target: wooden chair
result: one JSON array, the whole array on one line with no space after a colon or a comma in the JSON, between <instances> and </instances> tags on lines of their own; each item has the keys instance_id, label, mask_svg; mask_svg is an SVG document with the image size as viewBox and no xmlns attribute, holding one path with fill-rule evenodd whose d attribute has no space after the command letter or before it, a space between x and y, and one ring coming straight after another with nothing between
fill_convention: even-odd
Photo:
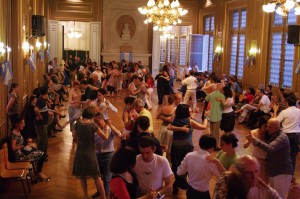
<instances>
[{"instance_id":1,"label":"wooden chair","mask_svg":"<svg viewBox=\"0 0 300 199\"><path fill-rule=\"evenodd\" d=\"M22 169L26 169L30 170L31 168L31 163L27 161L28 162L10 162L9 160L8 151L8 147L6 142L3 146L4 153L5 159L5 168L9 170Z\"/></svg>"},{"instance_id":2,"label":"wooden chair","mask_svg":"<svg viewBox=\"0 0 300 199\"><path fill-rule=\"evenodd\" d=\"M0 178L7 179L16 179L21 181L25 197L27 199L27 196L23 180L24 176L25 178L26 179L29 192L31 192L27 174L27 170L26 169L22 169L8 170L5 168L5 162L4 149L1 149L0 152Z\"/></svg>"},{"instance_id":3,"label":"wooden chair","mask_svg":"<svg viewBox=\"0 0 300 199\"><path fill-rule=\"evenodd\" d=\"M34 175L36 172L36 167L34 162L25 161L23 162L10 162L9 160L8 147L6 142L5 144L3 144L4 155L5 159L5 167L7 170L24 169L28 170L27 176L30 177L31 183L36 183L37 181L36 177ZM33 173L32 175L32 171L33 169Z\"/></svg>"}]
</instances>

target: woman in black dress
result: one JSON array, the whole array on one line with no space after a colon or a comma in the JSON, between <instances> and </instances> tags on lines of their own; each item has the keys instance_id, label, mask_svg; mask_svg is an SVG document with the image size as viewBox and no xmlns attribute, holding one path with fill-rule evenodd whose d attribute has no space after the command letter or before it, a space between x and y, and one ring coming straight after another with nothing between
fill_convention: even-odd
<instances>
[{"instance_id":1,"label":"woman in black dress","mask_svg":"<svg viewBox=\"0 0 300 199\"><path fill-rule=\"evenodd\" d=\"M96 133L102 138L106 140L108 139L108 132L106 131L103 132L94 122L93 117L95 112L93 107L87 107L82 114L83 120L79 121L75 124L73 133L73 137L77 137L77 147L74 160L73 175L80 178L83 192L86 199L88 198L87 182L87 178L93 178L95 182L98 191L102 199L105 199L106 197L102 180L101 179L95 151L94 138L94 134Z\"/></svg>"}]
</instances>

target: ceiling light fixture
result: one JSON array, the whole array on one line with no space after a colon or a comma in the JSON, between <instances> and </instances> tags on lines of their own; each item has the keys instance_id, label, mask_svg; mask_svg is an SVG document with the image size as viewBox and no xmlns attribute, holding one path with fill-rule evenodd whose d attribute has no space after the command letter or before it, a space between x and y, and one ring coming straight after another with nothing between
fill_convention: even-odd
<instances>
[{"instance_id":1,"label":"ceiling light fixture","mask_svg":"<svg viewBox=\"0 0 300 199\"><path fill-rule=\"evenodd\" d=\"M284 16L282 17L287 17L288 12L290 12L290 10L294 9L295 13L295 15L300 15L300 6L299 4L300 0L276 0L262 6L263 11L269 13L275 12L278 14Z\"/></svg>"},{"instance_id":2,"label":"ceiling light fixture","mask_svg":"<svg viewBox=\"0 0 300 199\"><path fill-rule=\"evenodd\" d=\"M77 39L81 37L82 36L82 32L81 32L80 28L76 27L76 25L74 21L74 26L71 28L69 30L68 34L67 34L69 38L77 38Z\"/></svg>"},{"instance_id":3,"label":"ceiling light fixture","mask_svg":"<svg viewBox=\"0 0 300 199\"><path fill-rule=\"evenodd\" d=\"M178 0L173 0L170 4L170 0L157 0L155 3L155 0L148 0L148 2L146 6L140 7L138 9L140 13L147 16L147 18L144 22L145 24L152 23L153 23L153 30L166 31L167 31L171 30L172 26L172 25L176 25L181 23L182 21L179 17L186 15L188 12L188 10L181 8Z\"/></svg>"}]
</instances>

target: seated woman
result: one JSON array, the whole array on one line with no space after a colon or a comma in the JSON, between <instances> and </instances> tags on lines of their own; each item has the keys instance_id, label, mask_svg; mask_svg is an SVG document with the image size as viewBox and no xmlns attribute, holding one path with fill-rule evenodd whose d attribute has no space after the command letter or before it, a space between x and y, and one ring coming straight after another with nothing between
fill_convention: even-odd
<instances>
[{"instance_id":1,"label":"seated woman","mask_svg":"<svg viewBox=\"0 0 300 199\"><path fill-rule=\"evenodd\" d=\"M269 106L271 110L270 111L271 115L273 112L273 117L275 113L277 116L280 112L287 108L288 108L288 104L286 100L286 99L288 96L288 94L283 92L285 91L281 89L280 88L280 92L279 90L277 97L276 95L272 95L271 99L270 106Z\"/></svg>"},{"instance_id":2,"label":"seated woman","mask_svg":"<svg viewBox=\"0 0 300 199\"><path fill-rule=\"evenodd\" d=\"M32 161L37 161L42 157L44 152L37 150L33 146L31 142L31 139L29 139L25 142L20 132L24 129L25 123L24 119L20 117L18 117L17 119L16 117L16 122L11 133L9 135L9 144L8 142L9 150L9 156L11 161L29 161L34 162Z\"/></svg>"},{"instance_id":3,"label":"seated woman","mask_svg":"<svg viewBox=\"0 0 300 199\"><path fill-rule=\"evenodd\" d=\"M239 96L239 103L238 103L236 108L239 109L245 104L247 104L251 103L254 98L255 94L255 89L252 87L249 88L243 91L243 94Z\"/></svg>"},{"instance_id":4,"label":"seated woman","mask_svg":"<svg viewBox=\"0 0 300 199\"><path fill-rule=\"evenodd\" d=\"M240 110L235 111L235 113L240 113L240 115L238 119L239 123L241 123L245 121L248 116L248 113L253 110L256 110L258 106L259 102L261 98L258 94L259 90L260 89L256 90L256 93L253 100L249 103L242 106Z\"/></svg>"},{"instance_id":5,"label":"seated woman","mask_svg":"<svg viewBox=\"0 0 300 199\"><path fill-rule=\"evenodd\" d=\"M219 160L226 170L230 170L229 169L236 161L239 156L238 155L235 151L235 149L238 145L238 140L234 133L226 133L222 135L220 139L220 146L222 150L217 154L216 158Z\"/></svg>"}]
</instances>

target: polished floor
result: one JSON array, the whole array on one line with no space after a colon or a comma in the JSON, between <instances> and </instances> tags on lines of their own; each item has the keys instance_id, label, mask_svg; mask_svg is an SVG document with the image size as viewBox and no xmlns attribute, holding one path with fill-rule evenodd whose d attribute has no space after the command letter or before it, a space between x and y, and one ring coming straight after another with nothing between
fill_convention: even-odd
<instances>
[{"instance_id":1,"label":"polished floor","mask_svg":"<svg viewBox=\"0 0 300 199\"><path fill-rule=\"evenodd\" d=\"M49 147L48 151L49 155L48 162L44 164L43 172L53 179L49 182L41 182L30 186L32 191L28 196L29 199L63 199L68 198L75 199L79 199L83 198L83 194L81 188L79 180L72 176L73 161L76 148L76 142L73 142L71 134L69 130L69 125L61 132L57 133L55 138L49 138ZM24 198L21 183L13 181L7 181L4 183L0 181L0 199L19 199ZM127 91L123 89L121 97L111 97L106 99L110 100L119 110L117 114L110 112L109 114L113 124L121 131L123 127L122 119L121 119L124 106L123 98L127 95ZM245 135L249 134L249 130L242 125L236 123L234 131L239 140L239 145L237 148L238 155L250 154L252 150L251 146L245 150L242 146L245 140ZM156 114L160 108L160 106L155 105L152 111L152 113L154 120L154 132L157 133L162 121L156 120ZM198 140L201 135L209 132L208 130L202 131L195 130L193 133L193 140L196 150L198 147ZM89 195L91 196L96 190L93 180L89 180L88 185ZM300 159L298 155L298 165L296 169L295 176L300 183ZM174 198L185 198L185 191L180 190L179 194ZM67 114L67 102L62 109L63 114ZM214 187L215 178L210 183L211 194ZM157 104L156 94L153 96L154 100L154 104ZM202 103L198 101L198 105L202 111ZM172 198L171 193L165 198ZM200 120L200 113L196 117Z\"/></svg>"}]
</instances>

